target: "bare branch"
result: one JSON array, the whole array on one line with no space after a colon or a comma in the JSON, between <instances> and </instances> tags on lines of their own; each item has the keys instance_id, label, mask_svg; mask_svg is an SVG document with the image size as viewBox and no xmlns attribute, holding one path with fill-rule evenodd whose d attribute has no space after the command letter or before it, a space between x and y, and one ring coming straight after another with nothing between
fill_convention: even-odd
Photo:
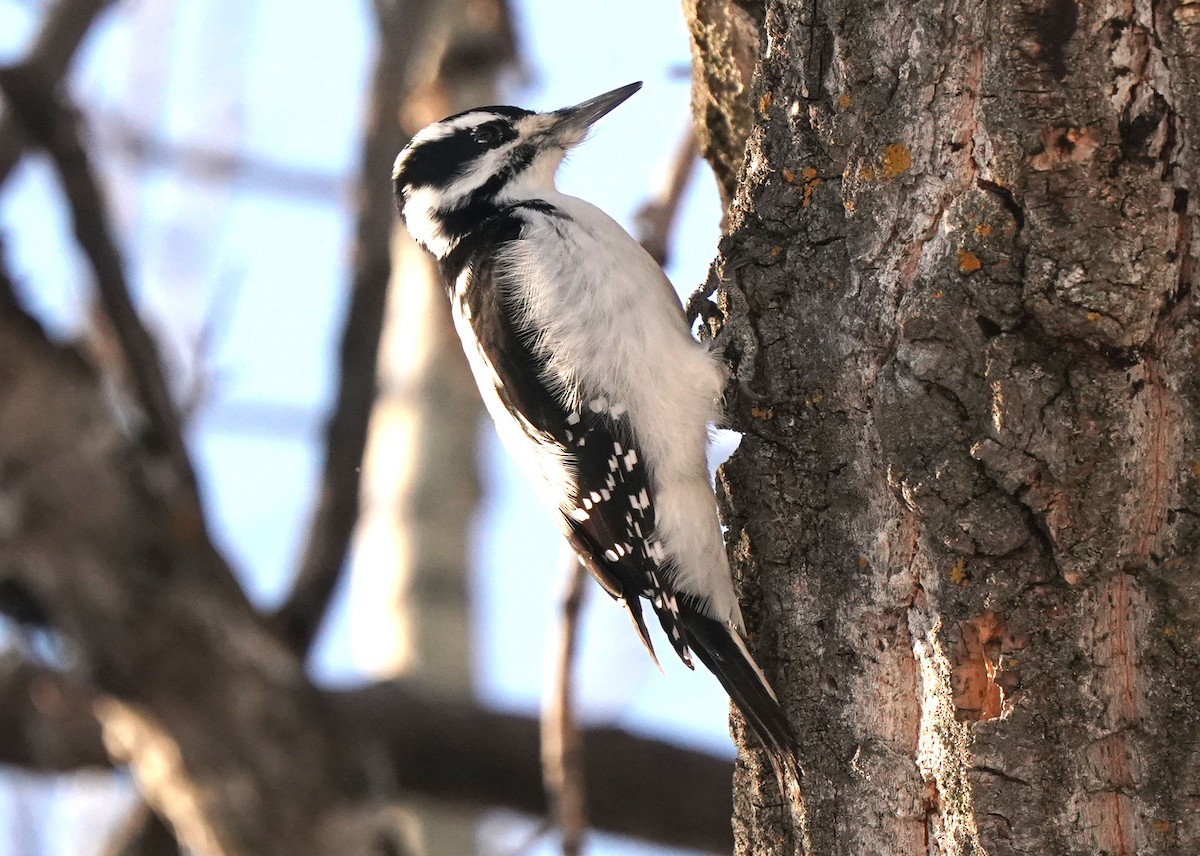
<instances>
[{"instance_id":1,"label":"bare branch","mask_svg":"<svg viewBox=\"0 0 1200 856\"><path fill-rule=\"evenodd\" d=\"M307 651L316 636L343 567L359 510L360 472L376 390L376 367L390 272L390 237L394 214L389 180L391 163L405 141L398 120L411 66L420 50L436 4L427 0L397 0L376 5L379 16L379 43L363 146L352 290L341 342L340 382L337 399L326 429L326 455L318 497L292 591L276 616L284 637L297 651Z\"/></svg>"},{"instance_id":2,"label":"bare branch","mask_svg":"<svg viewBox=\"0 0 1200 856\"><path fill-rule=\"evenodd\" d=\"M27 131L50 154L69 204L75 236L93 271L98 298L123 353L125 364L148 422L148 448L166 458L177 482L165 493L175 503L198 504L195 478L183 439L179 417L165 377L156 344L144 326L131 297L122 259L110 229L105 201L77 129L77 116L25 65L0 69L0 87L12 112Z\"/></svg>"},{"instance_id":3,"label":"bare branch","mask_svg":"<svg viewBox=\"0 0 1200 856\"><path fill-rule=\"evenodd\" d=\"M33 665L13 650L0 654L0 697L5 701L0 707L0 762L43 772L59 772L85 767L103 767L109 763L101 738L101 730L92 710L92 694L52 671Z\"/></svg>"},{"instance_id":4,"label":"bare branch","mask_svg":"<svg viewBox=\"0 0 1200 856\"><path fill-rule=\"evenodd\" d=\"M579 620L586 589L587 572L581 562L573 560L567 574L567 584L562 603L558 650L552 673L552 684L548 691L541 729L543 778L555 820L560 831L564 856L578 856L582 851L583 839L587 824L582 740L575 714L573 698L573 675L576 658Z\"/></svg>"},{"instance_id":5,"label":"bare branch","mask_svg":"<svg viewBox=\"0 0 1200 856\"><path fill-rule=\"evenodd\" d=\"M105 849L104 856L178 856L180 849L172 832L165 822L143 801L139 801L129 814Z\"/></svg>"},{"instance_id":6,"label":"bare branch","mask_svg":"<svg viewBox=\"0 0 1200 856\"><path fill-rule=\"evenodd\" d=\"M89 123L95 134L94 150L102 155L114 154L139 169L160 169L179 172L198 182L235 182L239 190L285 196L289 198L327 204L349 204L351 184L343 175L299 166L279 164L252 154L157 137L137 127L120 114L88 109Z\"/></svg>"},{"instance_id":7,"label":"bare branch","mask_svg":"<svg viewBox=\"0 0 1200 856\"><path fill-rule=\"evenodd\" d=\"M485 710L468 701L437 698L399 682L385 682L352 690L326 693L325 703L342 716L349 730L378 751L389 769L388 777L402 783L405 793L464 804L505 808L539 816L549 811L539 768L539 723L533 716ZM582 759L593 828L665 845L711 852L728 852L733 839L730 824L732 763L707 754L605 727L584 730ZM45 772L108 765L98 726L90 714L92 696L55 673L11 658L0 659L0 696L13 701L0 714L0 762ZM65 703L46 705L45 683L64 694ZM25 725L18 724L10 709L23 711Z\"/></svg>"},{"instance_id":8,"label":"bare branch","mask_svg":"<svg viewBox=\"0 0 1200 856\"><path fill-rule=\"evenodd\" d=\"M113 0L55 0L46 13L40 30L22 65L39 80L39 85L47 91L54 91L65 75L75 53L98 16L111 4ZM22 156L26 143L21 124L14 116L11 109L0 111L0 186L4 183Z\"/></svg>"},{"instance_id":9,"label":"bare branch","mask_svg":"<svg viewBox=\"0 0 1200 856\"><path fill-rule=\"evenodd\" d=\"M698 151L694 132L689 122L668 164L660 187L633 216L641 245L661 265L665 266L669 257L669 248L672 230L691 176L698 158Z\"/></svg>"},{"instance_id":10,"label":"bare branch","mask_svg":"<svg viewBox=\"0 0 1200 856\"><path fill-rule=\"evenodd\" d=\"M18 317L26 315L20 307L16 293L16 289L8 270L6 258L4 254L4 244L0 239L0 311Z\"/></svg>"},{"instance_id":11,"label":"bare branch","mask_svg":"<svg viewBox=\"0 0 1200 856\"><path fill-rule=\"evenodd\" d=\"M71 350L56 346L9 307L0 309L0 441L7 523L0 538L0 576L13 578L34 600L71 649L77 670L104 695L94 698L109 750L128 761L149 803L170 819L182 842L197 852L212 840L232 852L251 852L264 856L325 856L335 836L345 856L365 854L387 827L377 807L386 795L363 791L363 762L354 732L344 730L304 674L303 665L268 632L241 592L229 584L232 575L223 560L163 503L148 481L155 473L115 423L94 371Z\"/></svg>"},{"instance_id":12,"label":"bare branch","mask_svg":"<svg viewBox=\"0 0 1200 856\"><path fill-rule=\"evenodd\" d=\"M397 684L383 683L337 695L334 707L344 713L348 722L380 742L405 788L433 798L510 808L538 816L548 811L539 762L539 724L536 718L485 710L467 701L439 701ZM729 761L607 727L586 729L583 742L583 763L591 825L595 828L662 844L711 852L729 852L731 845L732 765Z\"/></svg>"},{"instance_id":13,"label":"bare branch","mask_svg":"<svg viewBox=\"0 0 1200 856\"><path fill-rule=\"evenodd\" d=\"M339 695L335 705L360 732L379 740L404 787L432 798L509 808L542 816L549 810L539 764L539 724L536 718L485 710L467 701L439 701L397 684L378 684ZM662 844L711 852L730 852L732 836L729 820L732 804L731 763L713 756L630 734L614 727L587 728L583 741L583 763L590 822L594 828Z\"/></svg>"}]
</instances>

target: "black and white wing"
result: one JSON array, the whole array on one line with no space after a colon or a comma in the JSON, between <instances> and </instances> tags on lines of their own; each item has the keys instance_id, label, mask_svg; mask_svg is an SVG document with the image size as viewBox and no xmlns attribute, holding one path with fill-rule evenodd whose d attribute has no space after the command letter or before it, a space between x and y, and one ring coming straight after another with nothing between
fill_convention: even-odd
<instances>
[{"instance_id":1,"label":"black and white wing","mask_svg":"<svg viewBox=\"0 0 1200 856\"><path fill-rule=\"evenodd\" d=\"M655 518L649 473L621 404L583 392L578 410L570 410L543 381L542 363L533 351L534 331L523 327L505 287L496 281L496 264L506 242L519 239L522 222L518 213L497 218L443 261L443 272L449 287L457 324L470 323L470 341L463 344L478 351L472 362L476 378L497 422L505 418L514 424L499 427L523 432L523 445L533 452L533 465L545 471L557 468L570 483L559 495L563 529L580 559L610 595L623 602L651 656L655 656L642 614L640 596L650 600L679 657L691 667L686 632L680 618L680 607L665 567L666 555L654 532Z\"/></svg>"}]
</instances>

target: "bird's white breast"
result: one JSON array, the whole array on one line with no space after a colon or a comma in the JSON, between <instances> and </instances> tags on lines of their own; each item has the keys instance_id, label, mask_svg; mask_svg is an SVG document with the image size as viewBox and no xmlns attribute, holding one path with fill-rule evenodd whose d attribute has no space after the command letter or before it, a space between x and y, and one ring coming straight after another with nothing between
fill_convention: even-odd
<instances>
[{"instance_id":1,"label":"bird's white breast","mask_svg":"<svg viewBox=\"0 0 1200 856\"><path fill-rule=\"evenodd\" d=\"M545 190L538 196L566 214L566 218L527 209L522 212L528 226L502 259L503 280L539 335L535 346L548 364L546 381L562 393L569 408L579 407L578 397L605 396L609 403L627 408L643 458L650 463L658 530L674 557L674 582L680 590L701 595L718 619L740 624L709 481L705 457L709 424L718 420L724 369L714 355L690 337L677 296L656 262L613 219L587 201Z\"/></svg>"}]
</instances>

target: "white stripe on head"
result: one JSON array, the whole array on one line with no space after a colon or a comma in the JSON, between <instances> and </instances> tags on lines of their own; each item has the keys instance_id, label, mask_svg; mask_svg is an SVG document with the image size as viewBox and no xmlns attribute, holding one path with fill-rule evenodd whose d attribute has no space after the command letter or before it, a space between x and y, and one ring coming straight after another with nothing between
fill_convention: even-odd
<instances>
[{"instance_id":1,"label":"white stripe on head","mask_svg":"<svg viewBox=\"0 0 1200 856\"><path fill-rule=\"evenodd\" d=\"M410 234L430 251L440 258L451 249L453 243L442 234L439 215L463 206L473 192L482 186L505 166L511 149L520 142L514 141L484 153L471 164L469 170L446 187L429 186L414 188L410 185L405 187L403 215Z\"/></svg>"},{"instance_id":2,"label":"white stripe on head","mask_svg":"<svg viewBox=\"0 0 1200 856\"><path fill-rule=\"evenodd\" d=\"M408 144L400 153L394 163L392 174L393 179L398 176L405 162L414 149L424 144L445 138L459 131L479 126L487 122L506 118L495 113L484 111L475 111L457 117L451 120L445 120L427 126L412 137Z\"/></svg>"}]
</instances>

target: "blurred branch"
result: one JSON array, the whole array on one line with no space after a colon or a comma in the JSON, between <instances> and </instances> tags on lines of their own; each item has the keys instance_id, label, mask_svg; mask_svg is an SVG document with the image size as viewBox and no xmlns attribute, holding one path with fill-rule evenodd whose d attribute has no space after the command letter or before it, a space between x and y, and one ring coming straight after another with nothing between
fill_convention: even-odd
<instances>
[{"instance_id":1,"label":"blurred branch","mask_svg":"<svg viewBox=\"0 0 1200 856\"><path fill-rule=\"evenodd\" d=\"M89 121L96 134L96 150L103 154L117 154L140 169L159 169L173 171L199 182L236 182L240 190L277 194L291 198L323 203L342 203L347 201L352 188L349 181L339 174L276 163L246 153L158 138L136 127L122 115L88 110Z\"/></svg>"},{"instance_id":2,"label":"blurred branch","mask_svg":"<svg viewBox=\"0 0 1200 856\"><path fill-rule=\"evenodd\" d=\"M178 856L180 848L170 828L144 801L140 801L130 812L103 851L105 856Z\"/></svg>"},{"instance_id":3,"label":"blurred branch","mask_svg":"<svg viewBox=\"0 0 1200 856\"><path fill-rule=\"evenodd\" d=\"M562 604L558 651L541 726L543 778L556 823L560 831L564 856L580 856L587 820L582 738L580 734L573 704L573 674L576 661L579 622L588 576L582 562L572 559Z\"/></svg>"},{"instance_id":4,"label":"blurred branch","mask_svg":"<svg viewBox=\"0 0 1200 856\"><path fill-rule=\"evenodd\" d=\"M75 236L93 271L99 301L122 353L125 368L129 373L148 423L150 448L165 456L177 480L166 493L171 499L196 505L196 482L184 442L179 417L167 383L156 344L144 326L131 297L122 259L110 229L106 204L78 132L77 117L34 72L25 66L0 68L0 87L14 116L51 157L70 208Z\"/></svg>"},{"instance_id":5,"label":"blurred branch","mask_svg":"<svg viewBox=\"0 0 1200 856\"><path fill-rule=\"evenodd\" d=\"M284 638L297 651L307 651L313 643L345 563L350 540L359 515L361 467L376 390L376 369L391 267L390 238L394 216L390 175L392 162L405 141L398 119L411 69L424 44L424 32L435 14L434 0L380 0L376 4L379 37L363 147L351 293L341 344L339 391L326 431L326 454L318 497L292 590L276 616Z\"/></svg>"},{"instance_id":6,"label":"blurred branch","mask_svg":"<svg viewBox=\"0 0 1200 856\"><path fill-rule=\"evenodd\" d=\"M0 309L0 471L4 472L5 527L0 542L0 577L11 577L33 597L71 651L73 667L95 687L94 705L109 752L128 762L143 794L194 852L221 850L263 856L324 856L334 851L330 836L336 835L344 855L370 852L365 842L392 836L379 809L383 796L378 788L364 788L364 760L355 733L343 727L308 680L299 659L283 647L246 600L221 556L186 527L204 522L178 519L153 486L155 467L117 425L95 370L70 349L53 344L12 306Z\"/></svg>"},{"instance_id":7,"label":"blurred branch","mask_svg":"<svg viewBox=\"0 0 1200 856\"><path fill-rule=\"evenodd\" d=\"M91 694L54 671L34 665L13 650L0 654L0 697L5 701L0 707L0 763L9 764L40 772L62 772L84 767L106 767L109 762L101 738L101 729L93 713Z\"/></svg>"},{"instance_id":8,"label":"blurred branch","mask_svg":"<svg viewBox=\"0 0 1200 856\"><path fill-rule=\"evenodd\" d=\"M664 176L658 189L635 213L634 220L641 245L661 266L665 266L669 257L669 248L673 227L698 156L698 150L693 129L689 123L666 167Z\"/></svg>"},{"instance_id":9,"label":"blurred branch","mask_svg":"<svg viewBox=\"0 0 1200 856\"><path fill-rule=\"evenodd\" d=\"M27 73L37 79L40 88L46 91L55 91L68 70L71 60L97 17L111 4L113 0L56 0L51 3L31 48L19 66ZM27 142L22 131L22 123L17 120L12 109L4 109L0 114L0 186L4 183L22 156Z\"/></svg>"},{"instance_id":10,"label":"blurred branch","mask_svg":"<svg viewBox=\"0 0 1200 856\"><path fill-rule=\"evenodd\" d=\"M15 286L8 270L4 244L0 237L0 311L16 317L27 317L21 308L16 293Z\"/></svg>"},{"instance_id":11,"label":"blurred branch","mask_svg":"<svg viewBox=\"0 0 1200 856\"><path fill-rule=\"evenodd\" d=\"M539 762L539 723L535 717L485 710L468 701L436 698L398 682L384 682L352 690L325 693L326 703L341 715L348 729L381 751L407 794L474 805L504 808L539 816L548 811ZM585 730L581 760L587 783L586 793L594 828L667 846L728 853L733 845L730 825L732 762L721 758L605 727ZM16 764L34 770L63 770L107 764L97 725L81 714L89 700L81 690L68 688L69 707L79 715L51 715L59 708L34 705L26 690L41 680L64 686L63 679L48 670L22 664L20 681L12 680L13 666L6 661L0 672L0 694L30 716L31 725L0 729L0 763ZM0 725L11 722L6 711Z\"/></svg>"}]
</instances>

